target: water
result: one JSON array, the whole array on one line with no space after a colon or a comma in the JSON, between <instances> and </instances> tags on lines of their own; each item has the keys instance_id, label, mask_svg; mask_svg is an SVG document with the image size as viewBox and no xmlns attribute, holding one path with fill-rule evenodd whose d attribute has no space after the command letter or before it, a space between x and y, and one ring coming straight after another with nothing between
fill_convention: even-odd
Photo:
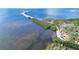
<instances>
[{"instance_id":1,"label":"water","mask_svg":"<svg viewBox=\"0 0 79 59\"><path fill-rule=\"evenodd\" d=\"M40 34L45 31L43 28L36 24L30 21L20 14L22 11L27 10L29 9L0 9L0 49L26 49L32 45L32 44L36 44L34 43L39 44L37 43L36 42L40 39L41 40L39 37ZM38 14L36 17L38 17L39 14L41 15L44 14L39 12L43 12L43 10L34 10L34 12L36 12L37 14L37 12L38 11ZM50 36L49 35L53 34L52 33L49 33L47 34L48 38L47 36L47 40ZM39 18L45 17L45 15L43 16L39 16ZM40 37L43 36L42 34ZM35 13L34 17L36 15Z\"/></svg>"},{"instance_id":2,"label":"water","mask_svg":"<svg viewBox=\"0 0 79 59\"><path fill-rule=\"evenodd\" d=\"M40 9L42 8L38 9L30 9L14 8L11 9L7 8L3 8L5 9L0 9L0 49L44 49L47 44L46 45L46 41L47 43L52 40L50 40L53 34L54 33L49 30L47 30L47 31L43 29L43 28L36 24L30 21L20 14L22 12L27 10L29 11L29 15L30 15L37 18L46 18L50 17L59 18L72 18L70 17L74 18L78 18L79 16L79 11L78 11L79 9L74 9L76 8L72 9L73 8L67 9L68 8L64 9Z\"/></svg>"}]
</instances>

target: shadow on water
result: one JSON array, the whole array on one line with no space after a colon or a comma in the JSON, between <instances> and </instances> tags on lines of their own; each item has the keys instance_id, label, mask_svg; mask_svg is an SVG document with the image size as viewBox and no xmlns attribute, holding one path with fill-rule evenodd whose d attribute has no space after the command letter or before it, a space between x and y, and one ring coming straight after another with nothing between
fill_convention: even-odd
<instances>
[{"instance_id":1,"label":"shadow on water","mask_svg":"<svg viewBox=\"0 0 79 59\"><path fill-rule=\"evenodd\" d=\"M41 50L45 49L48 45L48 44L52 42L52 38L54 33L52 31L48 30L43 30L39 35L37 38L38 40L27 48L27 50Z\"/></svg>"},{"instance_id":2,"label":"shadow on water","mask_svg":"<svg viewBox=\"0 0 79 59\"><path fill-rule=\"evenodd\" d=\"M35 49L40 50L45 49L45 48L48 44L49 42L50 44L53 34L53 32L49 30L45 30L41 27L33 23L33 24L26 26L27 25L22 25L18 26L11 24L12 25L7 25L0 27L1 28L0 31L0 50L37 50Z\"/></svg>"}]
</instances>

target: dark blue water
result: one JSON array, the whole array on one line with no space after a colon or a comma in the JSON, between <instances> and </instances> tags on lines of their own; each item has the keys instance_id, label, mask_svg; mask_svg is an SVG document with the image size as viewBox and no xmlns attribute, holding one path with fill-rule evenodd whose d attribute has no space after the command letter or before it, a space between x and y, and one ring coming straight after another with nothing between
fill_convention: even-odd
<instances>
[{"instance_id":1,"label":"dark blue water","mask_svg":"<svg viewBox=\"0 0 79 59\"><path fill-rule=\"evenodd\" d=\"M46 18L50 17L55 18L78 18L79 16L79 9L66 9L68 8L64 9L28 9L14 8L11 9L7 8L3 8L5 9L0 9L0 49L28 49L28 47L33 47L32 45L38 45L36 46L34 46L35 49L37 46L41 47L39 49L43 48L46 43L45 44L45 40L50 40L52 35L54 35L52 34L54 33L49 30L47 30L47 31L43 29L43 28L36 24L30 21L20 14L22 12L27 10L28 12L29 10L29 15L30 15L37 18ZM37 43L35 43L39 40L42 40L40 41ZM41 33L42 33L43 33L42 35ZM41 35L40 37L40 33Z\"/></svg>"}]
</instances>

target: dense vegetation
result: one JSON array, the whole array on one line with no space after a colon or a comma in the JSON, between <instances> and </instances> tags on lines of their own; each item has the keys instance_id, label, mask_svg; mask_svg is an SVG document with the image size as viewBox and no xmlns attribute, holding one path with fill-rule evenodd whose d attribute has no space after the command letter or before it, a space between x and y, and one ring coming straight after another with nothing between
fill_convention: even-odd
<instances>
[{"instance_id":1,"label":"dense vegetation","mask_svg":"<svg viewBox=\"0 0 79 59\"><path fill-rule=\"evenodd\" d=\"M57 38L53 38L55 39L51 41L53 42L49 44L46 49L49 50L53 50L51 49L56 50L74 50L72 49L77 50L79 50L79 44L76 44L70 41L62 41L56 37Z\"/></svg>"}]
</instances>

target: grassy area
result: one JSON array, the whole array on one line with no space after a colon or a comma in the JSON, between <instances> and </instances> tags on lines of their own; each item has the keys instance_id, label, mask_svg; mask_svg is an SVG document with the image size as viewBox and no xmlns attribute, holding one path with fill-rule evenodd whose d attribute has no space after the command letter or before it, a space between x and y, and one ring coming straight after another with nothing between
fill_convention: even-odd
<instances>
[{"instance_id":1,"label":"grassy area","mask_svg":"<svg viewBox=\"0 0 79 59\"><path fill-rule=\"evenodd\" d=\"M58 22L56 23L61 22L70 23L79 24L79 18L72 18L68 19L62 18L57 19L49 18L48 19L44 19L44 21L48 21L46 22L51 21L53 20L55 23Z\"/></svg>"},{"instance_id":2,"label":"grassy area","mask_svg":"<svg viewBox=\"0 0 79 59\"><path fill-rule=\"evenodd\" d=\"M50 29L54 31L56 31L56 27L53 23L53 25L46 23L46 22L35 19L32 19L33 22L41 26L45 29Z\"/></svg>"}]
</instances>

